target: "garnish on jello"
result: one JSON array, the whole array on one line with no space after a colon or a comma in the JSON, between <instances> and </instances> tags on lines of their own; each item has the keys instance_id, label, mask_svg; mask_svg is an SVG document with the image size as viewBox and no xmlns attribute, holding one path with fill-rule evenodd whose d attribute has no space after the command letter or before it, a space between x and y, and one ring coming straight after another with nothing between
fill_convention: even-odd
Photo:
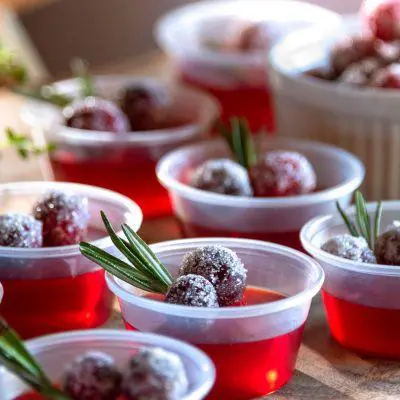
<instances>
[{"instance_id":1,"label":"garnish on jello","mask_svg":"<svg viewBox=\"0 0 400 400\"><path fill-rule=\"evenodd\" d=\"M28 74L26 69L17 59L16 55L10 50L0 45L0 87L4 87L11 88L22 84L26 82Z\"/></svg>"},{"instance_id":2,"label":"garnish on jello","mask_svg":"<svg viewBox=\"0 0 400 400\"><path fill-rule=\"evenodd\" d=\"M103 221L110 237L116 247L125 256L126 262L90 244L84 242L80 244L81 254L98 264L111 274L133 286L148 292L165 294L165 302L190 306L203 307L221 307L234 305L242 299L246 284L247 272L241 260L232 250L218 245L200 247L186 254L183 259L179 271L179 275L175 280L167 269L142 239L127 225L123 223L122 228L125 238L120 238L115 232L106 215L102 212Z\"/></svg>"},{"instance_id":3,"label":"garnish on jello","mask_svg":"<svg viewBox=\"0 0 400 400\"><path fill-rule=\"evenodd\" d=\"M43 239L42 234L42 223L31 216L22 214L12 213L0 215L0 246L27 248L38 248L42 246Z\"/></svg>"}]
</instances>

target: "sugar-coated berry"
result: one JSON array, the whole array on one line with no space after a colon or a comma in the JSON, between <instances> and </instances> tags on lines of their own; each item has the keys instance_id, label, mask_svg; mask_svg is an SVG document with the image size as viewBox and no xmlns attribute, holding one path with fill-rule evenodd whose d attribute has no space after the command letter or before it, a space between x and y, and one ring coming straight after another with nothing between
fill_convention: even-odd
<instances>
[{"instance_id":1,"label":"sugar-coated berry","mask_svg":"<svg viewBox=\"0 0 400 400\"><path fill-rule=\"evenodd\" d=\"M197 307L219 307L217 295L215 288L209 281L200 275L188 274L177 278L175 282L171 285L166 295L165 299L166 303L185 305Z\"/></svg>"},{"instance_id":2,"label":"sugar-coated berry","mask_svg":"<svg viewBox=\"0 0 400 400\"><path fill-rule=\"evenodd\" d=\"M359 262L368 263L376 263L376 259L372 250L368 247L368 243L366 241L363 237L355 237L348 234L342 234L344 235L339 235L330 239L321 246L321 249L333 255L343 258Z\"/></svg>"},{"instance_id":3,"label":"sugar-coated berry","mask_svg":"<svg viewBox=\"0 0 400 400\"><path fill-rule=\"evenodd\" d=\"M310 193L316 189L316 175L312 165L305 156L299 153L290 151L270 151L261 156L257 162L250 170L250 176L255 196L262 197L268 197L291 196Z\"/></svg>"},{"instance_id":4,"label":"sugar-coated berry","mask_svg":"<svg viewBox=\"0 0 400 400\"><path fill-rule=\"evenodd\" d=\"M42 234L42 222L35 220L32 216L16 213L8 213L10 214L0 215L0 246L24 248L38 248L42 246L43 239Z\"/></svg>"},{"instance_id":5,"label":"sugar-coated berry","mask_svg":"<svg viewBox=\"0 0 400 400\"><path fill-rule=\"evenodd\" d=\"M114 360L106 354L99 352L89 352L76 359L73 363L68 366L63 376L62 383L62 389L75 400L115 400L121 392L121 388L122 376L115 365Z\"/></svg>"},{"instance_id":6,"label":"sugar-coated berry","mask_svg":"<svg viewBox=\"0 0 400 400\"><path fill-rule=\"evenodd\" d=\"M387 67L379 70L373 77L371 82L371 86L379 88L396 89L400 89L400 63L393 63Z\"/></svg>"},{"instance_id":7,"label":"sugar-coated berry","mask_svg":"<svg viewBox=\"0 0 400 400\"><path fill-rule=\"evenodd\" d=\"M188 380L184 366L180 358L175 354L160 348L141 348L130 360L123 379L123 393L127 400L178 400L184 397L188 390Z\"/></svg>"},{"instance_id":8,"label":"sugar-coated berry","mask_svg":"<svg viewBox=\"0 0 400 400\"><path fill-rule=\"evenodd\" d=\"M89 218L88 203L87 198L72 194L68 194L54 191L47 194L34 205L33 212L35 219L43 223L43 243L45 247L71 245L76 244L85 239L87 232Z\"/></svg>"},{"instance_id":9,"label":"sugar-coated berry","mask_svg":"<svg viewBox=\"0 0 400 400\"><path fill-rule=\"evenodd\" d=\"M345 84L359 86L368 86L370 82L373 75L379 71L382 65L378 58L371 57L360 61L360 62L352 64L344 70L342 74L339 76L338 81Z\"/></svg>"},{"instance_id":10,"label":"sugar-coated berry","mask_svg":"<svg viewBox=\"0 0 400 400\"><path fill-rule=\"evenodd\" d=\"M390 42L400 39L400 2L397 0L366 0L362 8L362 13L366 21L366 23L369 29L374 36L379 39Z\"/></svg>"},{"instance_id":11,"label":"sugar-coated berry","mask_svg":"<svg viewBox=\"0 0 400 400\"><path fill-rule=\"evenodd\" d=\"M63 112L65 118L65 122L68 127L85 130L111 132L120 133L129 131L129 124L125 115L119 107L113 102L103 99L95 97L88 97L82 100L78 100L64 109Z\"/></svg>"},{"instance_id":12,"label":"sugar-coated berry","mask_svg":"<svg viewBox=\"0 0 400 400\"><path fill-rule=\"evenodd\" d=\"M237 163L229 159L215 159L206 161L195 170L191 179L191 186L203 190L216 193L238 196L252 196L252 190L249 178L246 169Z\"/></svg>"},{"instance_id":13,"label":"sugar-coated berry","mask_svg":"<svg viewBox=\"0 0 400 400\"><path fill-rule=\"evenodd\" d=\"M235 252L227 248L217 245L210 245L208 246L200 247L186 254L183 259L179 272L180 276L191 274L200 275L209 281L214 287L217 293L218 299L219 306L228 306L233 305L242 299L247 279L247 271L242 262Z\"/></svg>"},{"instance_id":14,"label":"sugar-coated berry","mask_svg":"<svg viewBox=\"0 0 400 400\"><path fill-rule=\"evenodd\" d=\"M377 260L379 264L400 266L400 227L394 227L380 235L377 240L375 246L375 253Z\"/></svg>"}]
</instances>

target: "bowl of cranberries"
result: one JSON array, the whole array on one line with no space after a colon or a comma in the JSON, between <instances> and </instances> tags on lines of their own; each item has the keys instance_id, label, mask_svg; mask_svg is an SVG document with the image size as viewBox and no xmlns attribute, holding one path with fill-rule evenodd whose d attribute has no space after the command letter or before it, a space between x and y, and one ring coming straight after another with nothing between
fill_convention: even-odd
<instances>
[{"instance_id":1,"label":"bowl of cranberries","mask_svg":"<svg viewBox=\"0 0 400 400\"><path fill-rule=\"evenodd\" d=\"M110 316L113 298L106 285L103 270L87 260L79 253L79 241L87 240L106 250L112 251L113 245L102 226L98 210L105 210L116 224L130 223L135 231L140 227L142 219L140 208L130 199L107 190L76 184L48 182L21 182L0 184L0 280L4 288L4 297L0 307L0 313L26 338L59 331L90 328L103 324Z\"/></svg>"},{"instance_id":2,"label":"bowl of cranberries","mask_svg":"<svg viewBox=\"0 0 400 400\"><path fill-rule=\"evenodd\" d=\"M363 181L364 169L360 161L349 153L338 148L314 142L264 137L255 140L256 158L243 163L246 158L246 151L238 151L243 157L232 157L229 147L223 140L218 139L181 148L165 156L158 165L158 179L169 191L175 214L178 218L184 235L188 237L242 237L270 241L300 249L299 232L302 226L312 217L334 210L336 199L348 205L352 193Z\"/></svg>"},{"instance_id":3,"label":"bowl of cranberries","mask_svg":"<svg viewBox=\"0 0 400 400\"><path fill-rule=\"evenodd\" d=\"M66 95L73 100L63 109L41 102L31 100L22 112L25 121L34 128L41 127L48 142L54 143L56 149L49 154L53 172L56 180L81 183L102 187L124 194L137 202L147 218L170 213L171 211L167 193L158 182L155 173L155 166L160 157L174 148L206 137L219 114L219 107L212 98L196 90L163 82L157 79L116 76L92 76L94 96L84 97L80 95L81 81L76 79L58 82L50 86L58 93Z\"/></svg>"},{"instance_id":4,"label":"bowl of cranberries","mask_svg":"<svg viewBox=\"0 0 400 400\"><path fill-rule=\"evenodd\" d=\"M399 144L397 140L397 133L400 128L400 119L398 111L398 104L400 100L400 36L382 34L381 29L385 26L389 28L400 24L400 13L389 15L389 25L379 21L375 27L368 17L363 9L358 16L344 18L341 25L333 29L311 29L291 35L275 47L270 56L271 81L274 91L277 120L277 131L284 136L309 138L343 147L357 155L366 166L369 176L364 189L368 200L389 199L398 199L400 195L397 177ZM399 8L398 1L374 1L378 4L396 3ZM387 168L382 168L383 159ZM379 8L374 15L379 16Z\"/></svg>"},{"instance_id":5,"label":"bowl of cranberries","mask_svg":"<svg viewBox=\"0 0 400 400\"><path fill-rule=\"evenodd\" d=\"M374 203L365 204L361 200L357 207L351 209L347 215L341 211L345 218L337 214L317 217L304 226L301 233L301 238L305 249L321 264L326 274L326 278L322 292L328 321L333 337L343 346L361 354L386 358L400 359L400 346L399 342L400 326L398 322L400 318L400 225L398 218L400 207L398 201L385 201L378 206Z\"/></svg>"},{"instance_id":6,"label":"bowl of cranberries","mask_svg":"<svg viewBox=\"0 0 400 400\"><path fill-rule=\"evenodd\" d=\"M158 22L155 32L156 38L161 48L176 61L180 80L204 89L214 95L221 102L223 119L228 119L235 115L245 116L255 131L265 127L272 128L273 119L269 92L266 81L265 57L270 48L289 32L315 24L326 26L337 23L339 18L335 13L314 5L296 1L243 1L207 1L184 6L168 13Z\"/></svg>"},{"instance_id":7,"label":"bowl of cranberries","mask_svg":"<svg viewBox=\"0 0 400 400\"><path fill-rule=\"evenodd\" d=\"M111 330L89 330L51 335L27 341L26 347L30 354L39 365L48 379L61 393L51 396L46 396L30 390L20 381L18 376L13 375L2 368L0 375L0 397L4 400L42 400L49 398L83 400L93 399L102 400L134 400L141 399L178 400L202 400L213 385L215 373L211 361L202 351L180 341L152 334Z\"/></svg>"}]
</instances>

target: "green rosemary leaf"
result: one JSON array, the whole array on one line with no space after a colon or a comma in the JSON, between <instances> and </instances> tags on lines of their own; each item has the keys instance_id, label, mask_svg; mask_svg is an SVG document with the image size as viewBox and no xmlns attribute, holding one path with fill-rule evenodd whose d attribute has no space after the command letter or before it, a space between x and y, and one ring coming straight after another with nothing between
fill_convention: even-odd
<instances>
[{"instance_id":1,"label":"green rosemary leaf","mask_svg":"<svg viewBox=\"0 0 400 400\"><path fill-rule=\"evenodd\" d=\"M243 118L239 120L239 124L241 133L242 146L243 152L245 158L244 163L245 168L248 169L255 163L257 159L256 154L255 144L250 132L248 125L247 120Z\"/></svg>"},{"instance_id":2,"label":"green rosemary leaf","mask_svg":"<svg viewBox=\"0 0 400 400\"><path fill-rule=\"evenodd\" d=\"M380 228L382 213L383 206L381 201L379 201L375 214L374 225L374 246L380 234Z\"/></svg>"},{"instance_id":3,"label":"green rosemary leaf","mask_svg":"<svg viewBox=\"0 0 400 400\"><path fill-rule=\"evenodd\" d=\"M336 207L344 222L347 227L349 232L352 236L359 237L360 235L356 227L351 221L344 211L340 205L340 204L337 200L336 205Z\"/></svg>"},{"instance_id":4,"label":"green rosemary leaf","mask_svg":"<svg viewBox=\"0 0 400 400\"><path fill-rule=\"evenodd\" d=\"M71 68L75 76L80 80L81 86L81 96L84 97L95 96L95 91L93 81L88 69L88 63L82 59L78 58L72 60Z\"/></svg>"},{"instance_id":5,"label":"green rosemary leaf","mask_svg":"<svg viewBox=\"0 0 400 400\"><path fill-rule=\"evenodd\" d=\"M230 130L224 125L220 119L216 121L216 129L220 134L220 135L224 137L230 148L233 153L234 153L234 150L232 142L232 136Z\"/></svg>"},{"instance_id":6,"label":"green rosemary leaf","mask_svg":"<svg viewBox=\"0 0 400 400\"><path fill-rule=\"evenodd\" d=\"M367 215L364 198L358 190L355 194L356 212L356 221L360 231L362 235L365 239L370 247L371 247L370 231L370 226L368 226L369 222L369 216Z\"/></svg>"}]
</instances>

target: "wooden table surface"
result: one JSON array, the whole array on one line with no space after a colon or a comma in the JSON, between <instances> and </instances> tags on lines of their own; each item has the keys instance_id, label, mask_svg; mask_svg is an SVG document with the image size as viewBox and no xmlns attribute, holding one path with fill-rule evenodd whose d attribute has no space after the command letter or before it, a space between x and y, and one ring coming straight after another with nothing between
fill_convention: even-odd
<instances>
[{"instance_id":1,"label":"wooden table surface","mask_svg":"<svg viewBox=\"0 0 400 400\"><path fill-rule=\"evenodd\" d=\"M331 339L324 315L323 308L319 297L314 300L306 328L303 344L301 347L295 374L291 382L278 392L267 398L273 400L400 400L400 362L362 358L343 349ZM0 180L5 181L30 180L43 180L48 171L41 169L37 160L22 161L11 151L7 149L1 152L0 167ZM179 232L173 217L144 222L141 233L146 240L153 242L171 239L179 237ZM0 132L4 126L12 126L19 129L23 126L18 120L18 115L22 100L6 92L0 93ZM133 64L128 62L114 68L107 68L107 72L118 73L162 73L166 72L164 60L151 56ZM123 328L117 309L107 326L117 328Z\"/></svg>"}]
</instances>

